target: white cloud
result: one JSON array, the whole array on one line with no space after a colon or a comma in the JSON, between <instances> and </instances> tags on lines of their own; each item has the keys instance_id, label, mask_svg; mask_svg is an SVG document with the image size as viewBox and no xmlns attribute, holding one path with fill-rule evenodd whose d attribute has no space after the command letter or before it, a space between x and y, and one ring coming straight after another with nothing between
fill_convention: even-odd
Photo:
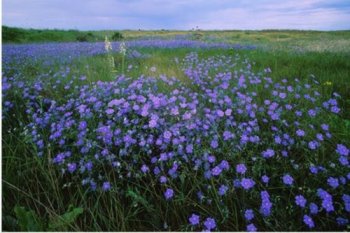
<instances>
[{"instance_id":1,"label":"white cloud","mask_svg":"<svg viewBox=\"0 0 350 233\"><path fill-rule=\"evenodd\" d=\"M71 1L65 0L3 0L3 25L42 28L67 28L90 29L163 29L190 29L198 26L203 29L265 29L269 28L290 29L316 29L320 30L339 29L350 29L350 0L335 0L331 2L324 0L305 0L301 1L289 0L260 0L254 1L234 0L190 0L101 0L97 1L93 0L75 0Z\"/></svg>"},{"instance_id":2,"label":"white cloud","mask_svg":"<svg viewBox=\"0 0 350 233\"><path fill-rule=\"evenodd\" d=\"M310 0L302 4L296 4L293 10L289 8L292 5L288 1L283 4L279 3L272 7L272 5L257 6L253 9L249 8L232 8L215 11L200 19L189 22L188 27L193 27L198 26L202 29L273 29L305 29L326 30L350 28L350 14L339 9L327 8L312 8L313 4L322 2L315 0Z\"/></svg>"}]
</instances>

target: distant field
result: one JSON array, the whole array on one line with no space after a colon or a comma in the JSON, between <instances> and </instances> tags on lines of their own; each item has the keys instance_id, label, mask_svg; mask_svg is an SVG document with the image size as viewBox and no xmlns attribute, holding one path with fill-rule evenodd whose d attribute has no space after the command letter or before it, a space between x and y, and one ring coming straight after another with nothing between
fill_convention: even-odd
<instances>
[{"instance_id":1,"label":"distant field","mask_svg":"<svg viewBox=\"0 0 350 233\"><path fill-rule=\"evenodd\" d=\"M128 30L118 31L108 30L110 31L89 31L67 30L41 30L13 28L3 26L3 43L26 43L49 42L73 42L81 39L92 42L97 41L104 41L105 36L112 37L115 32L120 32L126 40L145 38L172 38L178 36L183 36L187 38L196 39L207 41L222 42L257 45L271 49L303 51L330 52L350 52L350 30L344 31L333 31L328 32L316 31L277 30L247 31L171 31L167 30L149 31L145 30L135 31Z\"/></svg>"},{"instance_id":2,"label":"distant field","mask_svg":"<svg viewBox=\"0 0 350 233\"><path fill-rule=\"evenodd\" d=\"M110 41L117 31L28 30L3 27L2 82L2 168L3 172L2 223L4 231L254 231L348 231L350 206L350 31L327 32L274 30L256 31L120 31L110 45L102 42L107 35ZM75 42L71 43L50 43L46 42Z\"/></svg>"}]
</instances>

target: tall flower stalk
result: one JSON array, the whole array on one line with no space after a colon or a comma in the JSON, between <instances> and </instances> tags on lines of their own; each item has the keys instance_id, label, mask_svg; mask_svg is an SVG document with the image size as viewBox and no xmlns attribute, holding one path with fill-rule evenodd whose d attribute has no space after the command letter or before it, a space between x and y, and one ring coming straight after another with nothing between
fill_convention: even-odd
<instances>
[{"instance_id":1,"label":"tall flower stalk","mask_svg":"<svg viewBox=\"0 0 350 233\"><path fill-rule=\"evenodd\" d=\"M125 60L126 50L126 46L125 42L121 42L120 44L119 51L122 56L122 72L124 75L125 65Z\"/></svg>"},{"instance_id":2,"label":"tall flower stalk","mask_svg":"<svg viewBox=\"0 0 350 233\"><path fill-rule=\"evenodd\" d=\"M105 50L107 54L107 60L109 65L113 72L114 70L115 72L115 65L114 58L112 54L112 46L110 40L109 42L107 35L105 38Z\"/></svg>"}]
</instances>

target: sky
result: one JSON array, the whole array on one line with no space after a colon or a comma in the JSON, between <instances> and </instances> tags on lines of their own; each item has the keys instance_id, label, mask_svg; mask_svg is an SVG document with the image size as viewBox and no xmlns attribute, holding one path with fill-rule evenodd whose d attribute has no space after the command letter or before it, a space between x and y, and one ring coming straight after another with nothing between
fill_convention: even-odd
<instances>
[{"instance_id":1,"label":"sky","mask_svg":"<svg viewBox=\"0 0 350 233\"><path fill-rule=\"evenodd\" d=\"M130 29L137 30L166 29L171 30L175 29L190 30L197 27L204 30L216 29L221 30L235 29L242 30L283 29L322 30L339 30L350 29L350 0L228 0L2 0L2 25L29 28L45 28L91 30L100 30L111 29L115 30Z\"/></svg>"}]
</instances>

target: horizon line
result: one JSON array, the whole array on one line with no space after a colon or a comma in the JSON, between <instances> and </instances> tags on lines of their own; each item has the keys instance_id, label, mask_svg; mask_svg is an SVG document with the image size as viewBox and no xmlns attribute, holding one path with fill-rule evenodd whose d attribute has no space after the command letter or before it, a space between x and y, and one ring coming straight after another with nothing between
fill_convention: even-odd
<instances>
[{"instance_id":1,"label":"horizon line","mask_svg":"<svg viewBox=\"0 0 350 233\"><path fill-rule=\"evenodd\" d=\"M167 29L163 28L151 29L141 29L143 28L137 29L80 29L68 28L70 29L64 28L52 28L48 27L46 28L36 27L38 28L30 27L12 26L6 25L2 25L2 27L15 28L19 29L32 30L52 30L73 31L309 31L320 32L341 31L350 31L350 27L349 29L319 30L321 29L301 29L293 28L295 29L281 28L276 28L254 29L202 29L198 28L186 29Z\"/></svg>"}]
</instances>

